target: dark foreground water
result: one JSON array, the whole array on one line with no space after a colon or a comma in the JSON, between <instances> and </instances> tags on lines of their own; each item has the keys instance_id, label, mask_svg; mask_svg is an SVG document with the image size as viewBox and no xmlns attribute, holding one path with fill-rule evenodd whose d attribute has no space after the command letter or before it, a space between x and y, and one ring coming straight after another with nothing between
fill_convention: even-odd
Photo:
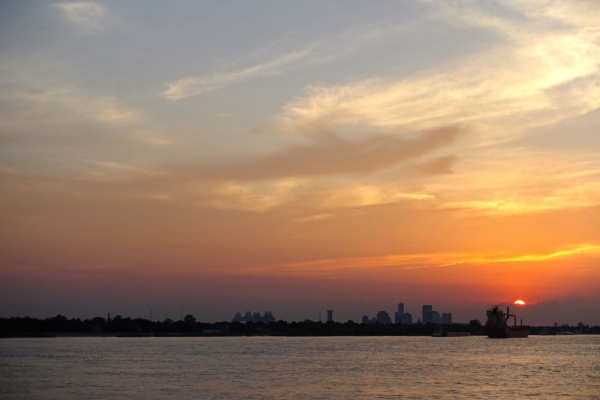
<instances>
[{"instance_id":1,"label":"dark foreground water","mask_svg":"<svg viewBox=\"0 0 600 400\"><path fill-rule=\"evenodd\" d=\"M600 399L600 336L542 336L525 339L494 340L481 337L451 338L413 337L364 337L298 338L249 337L231 338L87 338L9 339L0 341L0 399L321 399L369 399L373 398L440 399L473 398L481 399L544 398Z\"/></svg>"}]
</instances>

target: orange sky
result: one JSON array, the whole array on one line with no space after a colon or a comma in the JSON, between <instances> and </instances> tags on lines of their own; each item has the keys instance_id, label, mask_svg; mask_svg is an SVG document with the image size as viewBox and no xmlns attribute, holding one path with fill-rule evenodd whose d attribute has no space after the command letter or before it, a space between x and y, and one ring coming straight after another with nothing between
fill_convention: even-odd
<instances>
[{"instance_id":1,"label":"orange sky","mask_svg":"<svg viewBox=\"0 0 600 400\"><path fill-rule=\"evenodd\" d=\"M593 2L523 1L500 0L489 3L423 1L386 5L375 11L361 5L339 8L333 5L282 6L196 4L178 12L139 3L68 2L2 5L0 87L0 316L93 316L107 313L148 317L150 309L178 316L181 304L201 320L229 320L236 311L271 311L281 319L316 319L319 311L334 308L337 320L356 319L383 309L391 313L401 301L416 321L423 303L454 314L457 321L483 317L489 305L523 299L528 305L518 310L530 323L577 322L600 324L600 30L600 9ZM311 28L297 22L293 14L315 22Z\"/></svg>"}]
</instances>

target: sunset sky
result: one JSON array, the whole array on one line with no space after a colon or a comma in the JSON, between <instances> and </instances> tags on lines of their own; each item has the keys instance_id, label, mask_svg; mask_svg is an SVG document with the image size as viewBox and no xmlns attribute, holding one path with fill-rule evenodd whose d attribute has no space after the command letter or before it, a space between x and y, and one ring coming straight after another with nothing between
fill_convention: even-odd
<instances>
[{"instance_id":1,"label":"sunset sky","mask_svg":"<svg viewBox=\"0 0 600 400\"><path fill-rule=\"evenodd\" d=\"M0 317L58 315L84 318L108 314L134 317L179 318L181 309L203 321L231 320L236 311L271 311L280 320L318 319L318 313L333 308L336 321L373 317L379 309L392 313L400 301L416 322L424 303L441 312L453 312L455 321L483 320L490 305L525 300L517 313L527 323L600 323L600 1L507 0L483 2L438 1L342 2L149 2L145 1L71 2L13 1L0 4Z\"/></svg>"}]
</instances>

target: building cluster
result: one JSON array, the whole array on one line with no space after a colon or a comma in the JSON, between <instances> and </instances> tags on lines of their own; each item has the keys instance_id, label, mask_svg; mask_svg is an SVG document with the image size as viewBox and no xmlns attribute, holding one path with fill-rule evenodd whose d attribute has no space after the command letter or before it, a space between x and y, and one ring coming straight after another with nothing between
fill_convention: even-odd
<instances>
[{"instance_id":1,"label":"building cluster","mask_svg":"<svg viewBox=\"0 0 600 400\"><path fill-rule=\"evenodd\" d=\"M414 323L412 314L405 312L404 307L404 303L398 303L396 312L394 312L394 317L393 322L388 312L384 311L377 312L376 316L372 318L365 316L362 317L362 323L367 324L372 324L376 323L385 324L400 324L411 325ZM425 324L429 323L436 324L452 324L452 313L446 312L440 313L434 310L432 305L422 305L422 318L417 319L416 324ZM262 315L258 312L253 312L248 311L242 316L241 312L237 312L231 322L262 322L266 323L277 322L271 312L267 311ZM327 310L327 322L333 322L333 310ZM320 312L319 319L320 321Z\"/></svg>"},{"instance_id":2,"label":"building cluster","mask_svg":"<svg viewBox=\"0 0 600 400\"><path fill-rule=\"evenodd\" d=\"M370 319L369 320L368 316L362 316L362 323L367 324L372 324L377 322L383 324L389 324L393 323L389 315L386 311L379 311L374 318Z\"/></svg>"},{"instance_id":3,"label":"building cluster","mask_svg":"<svg viewBox=\"0 0 600 400\"><path fill-rule=\"evenodd\" d=\"M254 312L253 315L250 311L246 311L243 317L240 312L237 312L231 322L261 322L267 323L272 322L276 322L276 320L270 311L266 311L262 317L259 312Z\"/></svg>"},{"instance_id":4,"label":"building cluster","mask_svg":"<svg viewBox=\"0 0 600 400\"><path fill-rule=\"evenodd\" d=\"M417 324L424 324L428 323L437 324L452 324L452 313L440 313L434 310L432 305L422 305L422 319L418 319ZM397 310L394 314L394 319L393 323L411 325L413 324L413 319L412 314L404 312L404 303L399 303ZM376 317L370 318L367 316L362 316L362 323L367 324L372 324L377 322L383 324L391 324L392 321L389 315L386 311L379 311L376 315Z\"/></svg>"},{"instance_id":5,"label":"building cluster","mask_svg":"<svg viewBox=\"0 0 600 400\"><path fill-rule=\"evenodd\" d=\"M434 310L432 305L422 305L422 323L424 324L428 323L439 324L452 324L452 313L440 313Z\"/></svg>"}]
</instances>

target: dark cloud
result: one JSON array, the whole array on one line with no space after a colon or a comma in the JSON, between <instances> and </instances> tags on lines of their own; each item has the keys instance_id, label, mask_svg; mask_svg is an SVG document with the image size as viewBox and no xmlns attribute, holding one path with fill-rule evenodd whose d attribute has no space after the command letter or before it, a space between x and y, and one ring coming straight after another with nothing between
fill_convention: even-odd
<instances>
[{"instance_id":1,"label":"dark cloud","mask_svg":"<svg viewBox=\"0 0 600 400\"><path fill-rule=\"evenodd\" d=\"M419 175L434 175L449 174L453 173L452 167L458 158L454 155L449 155L447 156L437 157L420 162L409 165L405 170L412 173Z\"/></svg>"},{"instance_id":2,"label":"dark cloud","mask_svg":"<svg viewBox=\"0 0 600 400\"><path fill-rule=\"evenodd\" d=\"M301 177L343 174L369 174L418 158L455 142L465 130L455 127L447 127L426 132L415 138L409 139L391 135L382 135L359 140L347 140L334 135L328 135L309 145L296 145L268 155L251 159L224 164L187 169L186 174L193 179L252 181L284 178L297 176ZM422 174L436 174L449 173L451 165L455 160L454 156L447 156L426 161L413 167L415 171Z\"/></svg>"},{"instance_id":3,"label":"dark cloud","mask_svg":"<svg viewBox=\"0 0 600 400\"><path fill-rule=\"evenodd\" d=\"M425 156L453 143L465 131L455 127L445 127L408 138L389 135L384 135L358 140L347 140L331 134L308 145L295 145L267 155L250 157L248 159L212 164L185 163L146 169L142 175L133 169L108 169L106 175L91 175L75 172L71 174L29 173L22 171L11 174L3 174L1 178L5 185L13 187L36 187L48 191L65 191L79 195L112 196L142 199L150 199L175 193L179 196L190 197L197 203L211 203L219 184L227 181L256 182L294 177L305 177L371 174L393 166L406 164L399 174L414 175L430 175L450 173L456 156L446 156L420 160ZM311 185L314 191L304 187L301 191L303 195L322 200L330 191L325 187ZM181 188L191 182L201 183L200 187L196 186L192 195ZM311 203L305 197L304 202Z\"/></svg>"}]
</instances>

